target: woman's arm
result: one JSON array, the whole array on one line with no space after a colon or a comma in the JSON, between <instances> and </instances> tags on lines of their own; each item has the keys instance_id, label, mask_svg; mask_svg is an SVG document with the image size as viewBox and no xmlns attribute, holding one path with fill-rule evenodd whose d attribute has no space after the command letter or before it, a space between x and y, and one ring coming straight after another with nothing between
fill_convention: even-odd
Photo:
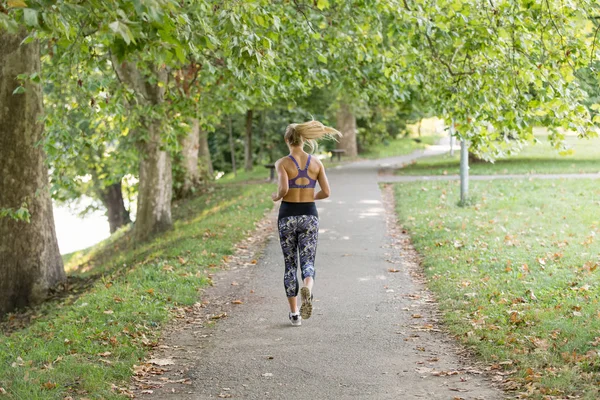
<instances>
[{"instance_id":1,"label":"woman's arm","mask_svg":"<svg viewBox=\"0 0 600 400\"><path fill-rule=\"evenodd\" d=\"M287 193L289 189L288 182L288 176L283 164L281 159L275 163L275 167L277 171L278 177L278 191L270 196L274 202L278 201L284 197Z\"/></svg>"},{"instance_id":2,"label":"woman's arm","mask_svg":"<svg viewBox=\"0 0 600 400\"><path fill-rule=\"evenodd\" d=\"M318 181L320 188L319 192L315 193L314 200L318 200L328 198L330 195L330 188L328 180L326 175L324 166L320 162L320 169L318 177Z\"/></svg>"}]
</instances>

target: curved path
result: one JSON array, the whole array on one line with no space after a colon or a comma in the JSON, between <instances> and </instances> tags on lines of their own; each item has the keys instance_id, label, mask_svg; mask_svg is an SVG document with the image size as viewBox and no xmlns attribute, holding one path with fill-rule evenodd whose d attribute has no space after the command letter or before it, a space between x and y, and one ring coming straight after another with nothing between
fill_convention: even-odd
<instances>
[{"instance_id":1,"label":"curved path","mask_svg":"<svg viewBox=\"0 0 600 400\"><path fill-rule=\"evenodd\" d=\"M214 277L216 293L211 301L225 303L236 297L244 304L226 307L228 315L212 326L200 320L186 324L166 337L163 353L154 356L169 357L174 364L163 380L181 378L188 385L166 385L143 398L184 399L241 398L246 399L355 399L494 400L504 398L503 393L491 385L480 371L466 365L457 353L460 349L450 337L438 329L434 302L416 275L405 265L388 232L386 211L377 180L381 160L354 163L328 170L333 193L331 198L318 203L321 222L314 294L316 300L313 316L299 327L290 327L283 285L283 261L278 238L272 226L265 250L256 264L247 263L246 267L223 272ZM236 290L235 294L227 295L228 290Z\"/></svg>"}]
</instances>

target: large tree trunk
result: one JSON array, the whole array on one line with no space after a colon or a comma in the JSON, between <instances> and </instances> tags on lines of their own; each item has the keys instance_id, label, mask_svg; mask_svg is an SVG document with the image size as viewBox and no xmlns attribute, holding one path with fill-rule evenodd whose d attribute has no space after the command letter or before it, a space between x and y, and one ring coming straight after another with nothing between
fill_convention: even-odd
<instances>
[{"instance_id":1,"label":"large tree trunk","mask_svg":"<svg viewBox=\"0 0 600 400\"><path fill-rule=\"evenodd\" d=\"M169 153L163 148L161 138L161 120L142 114L140 131L138 135L137 146L140 152L138 202L136 219L134 229L134 237L138 242L147 239L150 235L168 230L172 227L171 209L172 191L172 180L171 159ZM153 65L149 66L153 77L144 76L135 63L130 61L119 62L114 55L112 61L120 80L134 89L139 104L153 106L163 103L168 74L166 69ZM157 83L150 83L151 78Z\"/></svg>"},{"instance_id":2,"label":"large tree trunk","mask_svg":"<svg viewBox=\"0 0 600 400\"><path fill-rule=\"evenodd\" d=\"M121 227L130 223L131 221L129 213L125 207L122 192L122 182L120 181L105 188L101 194L101 199L107 210L107 215L110 227L110 233L112 234Z\"/></svg>"},{"instance_id":3,"label":"large tree trunk","mask_svg":"<svg viewBox=\"0 0 600 400\"><path fill-rule=\"evenodd\" d=\"M245 148L245 171L252 171L253 167L252 150L252 130L253 110L248 110L246 116L246 124L245 129L246 133Z\"/></svg>"},{"instance_id":4,"label":"large tree trunk","mask_svg":"<svg viewBox=\"0 0 600 400\"><path fill-rule=\"evenodd\" d=\"M213 177L214 173L208 140L208 133L206 130L199 128L199 148L198 155L200 159L201 167L203 174L209 177Z\"/></svg>"},{"instance_id":5,"label":"large tree trunk","mask_svg":"<svg viewBox=\"0 0 600 400\"><path fill-rule=\"evenodd\" d=\"M357 156L357 139L356 118L347 103L342 103L337 113L337 128L343 135L336 148L345 150L345 155L352 157Z\"/></svg>"},{"instance_id":6,"label":"large tree trunk","mask_svg":"<svg viewBox=\"0 0 600 400\"><path fill-rule=\"evenodd\" d=\"M229 135L229 141L231 157L232 169L235 177L237 175L236 156L235 151L235 147L233 135L233 127L232 120L231 116L228 117Z\"/></svg>"},{"instance_id":7,"label":"large tree trunk","mask_svg":"<svg viewBox=\"0 0 600 400\"><path fill-rule=\"evenodd\" d=\"M161 148L160 121L153 121L145 126L149 136L147 141L139 144L140 153L138 199L136 219L134 229L134 235L137 241L145 240L151 235L166 231L172 227L171 207L172 195L172 169L170 154Z\"/></svg>"},{"instance_id":8,"label":"large tree trunk","mask_svg":"<svg viewBox=\"0 0 600 400\"><path fill-rule=\"evenodd\" d=\"M200 182L200 172L198 165L200 142L200 129L198 119L194 118L191 121L191 128L188 134L180 139L180 144L182 147L182 165L184 173L183 184L181 190L181 196L184 197L191 195Z\"/></svg>"},{"instance_id":9,"label":"large tree trunk","mask_svg":"<svg viewBox=\"0 0 600 400\"><path fill-rule=\"evenodd\" d=\"M41 85L29 82L25 86L25 93L13 95L13 91L19 86L17 75L24 74L40 73L39 43L35 41L25 45L20 46L26 34L12 35L0 29L0 208L18 209L25 200L31 217L29 222L18 221L10 217L0 217L0 315L15 308L38 303L46 298L49 289L66 279L56 237L52 205L48 187L48 171L44 162L45 156L41 146L35 146L42 139L43 124L38 121L43 112Z\"/></svg>"}]
</instances>

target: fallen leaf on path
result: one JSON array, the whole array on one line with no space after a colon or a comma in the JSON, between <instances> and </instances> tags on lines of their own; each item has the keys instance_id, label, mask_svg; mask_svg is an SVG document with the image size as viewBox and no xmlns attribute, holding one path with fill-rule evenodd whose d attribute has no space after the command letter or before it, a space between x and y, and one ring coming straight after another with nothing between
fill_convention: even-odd
<instances>
[{"instance_id":1,"label":"fallen leaf on path","mask_svg":"<svg viewBox=\"0 0 600 400\"><path fill-rule=\"evenodd\" d=\"M217 396L220 398L232 398L232 395L227 393L222 393Z\"/></svg>"},{"instance_id":2,"label":"fallen leaf on path","mask_svg":"<svg viewBox=\"0 0 600 400\"><path fill-rule=\"evenodd\" d=\"M422 315L420 314L412 314L412 316L411 314L412 318L422 318Z\"/></svg>"},{"instance_id":3,"label":"fallen leaf on path","mask_svg":"<svg viewBox=\"0 0 600 400\"><path fill-rule=\"evenodd\" d=\"M222 313L220 314L214 315L210 318L214 320L225 318L227 315L227 313Z\"/></svg>"},{"instance_id":4,"label":"fallen leaf on path","mask_svg":"<svg viewBox=\"0 0 600 400\"><path fill-rule=\"evenodd\" d=\"M458 371L453 370L451 371L434 371L433 370L432 375L437 376L447 376L458 375L461 373Z\"/></svg>"},{"instance_id":5,"label":"fallen leaf on path","mask_svg":"<svg viewBox=\"0 0 600 400\"><path fill-rule=\"evenodd\" d=\"M237 286L240 284L238 283L234 281L234 282L231 283L232 286Z\"/></svg>"},{"instance_id":6,"label":"fallen leaf on path","mask_svg":"<svg viewBox=\"0 0 600 400\"><path fill-rule=\"evenodd\" d=\"M148 361L148 363L161 366L172 365L174 365L175 364L172 359L152 359Z\"/></svg>"},{"instance_id":7,"label":"fallen leaf on path","mask_svg":"<svg viewBox=\"0 0 600 400\"><path fill-rule=\"evenodd\" d=\"M274 375L271 373L265 373L261 375L264 377L271 377Z\"/></svg>"},{"instance_id":8,"label":"fallen leaf on path","mask_svg":"<svg viewBox=\"0 0 600 400\"><path fill-rule=\"evenodd\" d=\"M392 273L396 273L401 271L400 270L391 268L390 269L389 267L388 272Z\"/></svg>"},{"instance_id":9,"label":"fallen leaf on path","mask_svg":"<svg viewBox=\"0 0 600 400\"><path fill-rule=\"evenodd\" d=\"M155 392L152 390L142 390L141 393L144 394L152 394Z\"/></svg>"},{"instance_id":10,"label":"fallen leaf on path","mask_svg":"<svg viewBox=\"0 0 600 400\"><path fill-rule=\"evenodd\" d=\"M468 390L467 389L459 388L449 388L449 390L459 392L468 392Z\"/></svg>"},{"instance_id":11,"label":"fallen leaf on path","mask_svg":"<svg viewBox=\"0 0 600 400\"><path fill-rule=\"evenodd\" d=\"M244 303L240 300L235 300L230 303L234 304L239 305Z\"/></svg>"}]
</instances>

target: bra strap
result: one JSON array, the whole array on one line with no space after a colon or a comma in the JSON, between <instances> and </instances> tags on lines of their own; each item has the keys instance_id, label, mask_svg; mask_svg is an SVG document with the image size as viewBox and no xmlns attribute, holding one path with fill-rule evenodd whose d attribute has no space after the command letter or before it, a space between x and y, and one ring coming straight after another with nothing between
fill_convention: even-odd
<instances>
[{"instance_id":1,"label":"bra strap","mask_svg":"<svg viewBox=\"0 0 600 400\"><path fill-rule=\"evenodd\" d=\"M311 159L311 155L309 153L305 169L307 171L310 164Z\"/></svg>"},{"instance_id":2,"label":"bra strap","mask_svg":"<svg viewBox=\"0 0 600 400\"><path fill-rule=\"evenodd\" d=\"M300 169L300 167L298 163L292 155L287 156L292 159L291 160L294 162L294 163L299 171Z\"/></svg>"}]
</instances>

